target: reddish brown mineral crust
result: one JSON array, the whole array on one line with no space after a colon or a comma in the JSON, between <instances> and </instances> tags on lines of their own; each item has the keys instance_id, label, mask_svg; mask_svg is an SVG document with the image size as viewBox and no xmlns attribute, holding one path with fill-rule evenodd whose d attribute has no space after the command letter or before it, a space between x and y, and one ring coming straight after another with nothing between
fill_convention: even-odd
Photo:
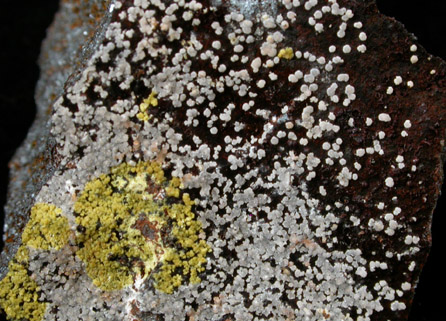
<instances>
[{"instance_id":1,"label":"reddish brown mineral crust","mask_svg":"<svg viewBox=\"0 0 446 321\"><path fill-rule=\"evenodd\" d=\"M61 204L83 189L86 182L122 162L130 163L158 159L168 177L180 177L195 204L194 210L204 229L203 237L213 249L199 283L194 286L183 286L168 296L157 291L150 279L123 290L121 300L111 302L128 310L126 317L174 320L354 320L406 320L417 280L430 246L431 217L442 181L442 159L445 135L446 67L444 62L427 54L398 22L379 14L374 1L289 1L239 2L233 1L167 2L137 0L113 2L111 22L104 38L83 72L73 78L55 105L52 130L58 145L56 157L62 161L56 175L40 193L39 200ZM136 116L144 99L155 94L158 103L147 110L149 117L144 122ZM135 225L145 237L157 228L137 220ZM123 316L110 308L101 308L109 320ZM43 261L36 260L33 272L38 274ZM72 216L69 202L64 209L68 217ZM50 299L51 287L42 290Z\"/></svg>"}]
</instances>

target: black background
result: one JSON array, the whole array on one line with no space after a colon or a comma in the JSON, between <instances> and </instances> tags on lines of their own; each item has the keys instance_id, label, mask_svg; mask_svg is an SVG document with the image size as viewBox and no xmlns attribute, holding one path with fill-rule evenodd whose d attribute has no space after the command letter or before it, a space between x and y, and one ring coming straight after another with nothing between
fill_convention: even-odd
<instances>
[{"instance_id":1,"label":"black background","mask_svg":"<svg viewBox=\"0 0 446 321\"><path fill-rule=\"evenodd\" d=\"M0 5L0 208L0 226L3 226L3 205L6 200L6 192L8 177L7 163L23 139L35 115L34 94L34 88L38 77L39 69L36 63L40 48L41 42L57 8L57 0L1 0ZM446 321L445 305L446 293L445 270L442 261L443 247L445 243L441 230L445 222L443 214L446 202L446 196L442 196L439 201L438 207L434 214L433 227L433 244L430 256L421 276L409 321ZM387 15L394 17L405 24L406 28L417 36L421 44L431 53L446 59L446 1L440 0L409 1L404 0L378 0L378 5L381 11Z\"/></svg>"}]
</instances>

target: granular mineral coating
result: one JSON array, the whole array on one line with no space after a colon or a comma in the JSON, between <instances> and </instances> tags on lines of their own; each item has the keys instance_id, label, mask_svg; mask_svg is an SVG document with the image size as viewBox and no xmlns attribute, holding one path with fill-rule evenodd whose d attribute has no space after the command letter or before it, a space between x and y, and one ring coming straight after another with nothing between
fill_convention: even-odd
<instances>
[{"instance_id":1,"label":"granular mineral coating","mask_svg":"<svg viewBox=\"0 0 446 321\"><path fill-rule=\"evenodd\" d=\"M61 1L61 8L45 42L41 58L42 76L37 88L38 117L26 140L13 159L5 232L6 245L0 260L0 306L11 320L248 321L252 320L315 321L400 321L407 320L417 281L431 244L431 219L442 181L442 161L445 135L446 63L428 54L398 22L379 14L374 0L243 0L139 0L81 1Z\"/></svg>"}]
</instances>

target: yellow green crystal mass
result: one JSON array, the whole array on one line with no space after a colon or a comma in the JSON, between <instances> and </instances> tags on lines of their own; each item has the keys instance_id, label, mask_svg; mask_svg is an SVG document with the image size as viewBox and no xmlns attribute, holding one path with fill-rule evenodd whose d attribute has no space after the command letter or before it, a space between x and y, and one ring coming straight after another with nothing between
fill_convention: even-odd
<instances>
[{"instance_id":1,"label":"yellow green crystal mass","mask_svg":"<svg viewBox=\"0 0 446 321\"><path fill-rule=\"evenodd\" d=\"M8 319L38 321L42 320L46 309L46 303L38 300L40 288L32 278L28 275L29 247L37 249L46 250L53 249L57 250L63 247L68 241L70 230L67 218L61 215L62 210L53 205L38 203L31 210L31 215L22 235L22 244L19 248L15 256L10 262L8 266L9 270L7 274L0 282L0 305L6 313Z\"/></svg>"},{"instance_id":2,"label":"yellow green crystal mass","mask_svg":"<svg viewBox=\"0 0 446 321\"><path fill-rule=\"evenodd\" d=\"M136 278L144 279L153 275L156 289L166 293L171 293L183 283L200 283L199 274L205 270L206 256L210 249L209 245L198 236L202 231L202 225L195 217L192 208L194 203L187 194L180 191L181 180L175 177L167 182L160 164L156 162L141 162L133 166L125 163L112 169L110 174L104 174L86 184L85 188L74 204L77 228L75 239L78 249L75 254L85 262L87 273L95 285L105 291L119 290L132 284ZM5 311L9 319L21 319L33 321L43 320L47 303L38 301L40 288L28 274L29 247L42 250L59 250L69 242L70 230L67 218L62 215L62 210L54 205L39 203L32 208L29 222L26 226L22 235L22 244L9 265L9 272L0 283L0 305Z\"/></svg>"},{"instance_id":3,"label":"yellow green crystal mass","mask_svg":"<svg viewBox=\"0 0 446 321\"><path fill-rule=\"evenodd\" d=\"M106 291L117 290L132 284L136 278L145 278L154 273L155 287L162 292L171 293L179 286L185 282L195 283L200 282L199 273L204 271L205 256L211 250L204 240L200 240L198 236L202 230L200 222L196 220L192 209L193 203L187 194L180 195L180 180L175 178L167 182L159 162L140 162L134 166L123 164L112 169L110 174L104 174L88 183L74 205L74 210L78 227L76 241L79 247L77 254L86 264L87 273L95 285Z\"/></svg>"}]
</instances>

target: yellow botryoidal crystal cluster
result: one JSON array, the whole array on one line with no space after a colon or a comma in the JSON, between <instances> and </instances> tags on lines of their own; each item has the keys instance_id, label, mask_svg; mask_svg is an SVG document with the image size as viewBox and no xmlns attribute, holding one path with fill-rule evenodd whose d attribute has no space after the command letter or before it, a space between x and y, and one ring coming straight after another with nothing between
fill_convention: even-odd
<instances>
[{"instance_id":1,"label":"yellow botryoidal crystal cluster","mask_svg":"<svg viewBox=\"0 0 446 321\"><path fill-rule=\"evenodd\" d=\"M120 289L133 283L136 277L144 279L153 273L156 289L170 294L179 286L185 282L195 283L200 282L199 273L204 271L204 264L210 248L204 240L200 240L198 236L202 230L201 223L196 220L192 209L193 203L185 193L181 195L180 188L180 181L177 177L167 182L159 162L141 162L134 166L125 163L112 169L110 174L104 174L88 183L74 205L74 209L78 226L76 240L79 247L77 254L86 264L87 273L97 287L108 291ZM154 269L160 264L159 270Z\"/></svg>"},{"instance_id":2,"label":"yellow botryoidal crystal cluster","mask_svg":"<svg viewBox=\"0 0 446 321\"><path fill-rule=\"evenodd\" d=\"M58 250L68 243L69 233L70 229L68 223L67 218L62 215L62 210L53 205L41 203L37 203L31 210L31 218L26 227L22 235L22 242L25 244L34 248L46 250L53 249Z\"/></svg>"},{"instance_id":3,"label":"yellow botryoidal crystal cluster","mask_svg":"<svg viewBox=\"0 0 446 321\"><path fill-rule=\"evenodd\" d=\"M199 274L205 270L206 256L211 249L209 245L198 236L202 231L202 225L195 217L192 208L194 204L187 193L181 193L181 182L179 178L166 179L160 164L156 162L141 162L133 166L125 163L112 169L110 174L104 174L87 183L74 205L77 228L75 241L79 248L75 254L86 263L86 272L96 286L106 291L118 290L133 283L135 278L144 279L153 275L156 289L170 294L182 284L188 282L193 284L201 281ZM22 244L14 258L9 262L9 272L0 283L0 305L5 311L9 319L39 321L43 319L47 303L39 301L39 287L28 273L29 247L42 250L59 250L67 244L71 233L67 218L62 215L62 210L54 205L39 203L32 208L30 219L22 235Z\"/></svg>"},{"instance_id":4,"label":"yellow botryoidal crystal cluster","mask_svg":"<svg viewBox=\"0 0 446 321\"><path fill-rule=\"evenodd\" d=\"M189 198L189 194L184 194L182 198L184 204L174 204L166 212L168 218L172 223L172 234L180 248L168 248L164 258L164 261L159 272L154 275L157 289L166 293L172 293L174 289L183 283L184 279L188 278L190 283L196 284L202 281L198 275L205 270L206 256L210 249L209 245L204 240L199 239L199 235L202 231L202 227L200 222L194 219L194 213L190 210L193 203ZM176 272L177 269L183 270L181 274Z\"/></svg>"},{"instance_id":5,"label":"yellow botryoidal crystal cluster","mask_svg":"<svg viewBox=\"0 0 446 321\"><path fill-rule=\"evenodd\" d=\"M278 54L278 57L282 59L282 58L290 60L291 59L294 57L294 53L292 48L288 47L287 48L281 49Z\"/></svg>"},{"instance_id":6,"label":"yellow botryoidal crystal cluster","mask_svg":"<svg viewBox=\"0 0 446 321\"><path fill-rule=\"evenodd\" d=\"M38 203L32 208L30 219L26 226L22 235L22 244L19 248L15 256L10 262L8 266L9 270L7 274L0 282L0 305L7 314L8 319L38 321L42 320L46 309L46 303L38 300L40 288L32 278L28 274L29 247L44 250L54 249L58 250L68 243L70 232L68 221L62 214L62 210L53 205L48 204Z\"/></svg>"},{"instance_id":7,"label":"yellow botryoidal crystal cluster","mask_svg":"<svg viewBox=\"0 0 446 321\"><path fill-rule=\"evenodd\" d=\"M158 104L158 101L156 97L157 93L156 91L152 91L150 95L145 99L143 101L140 105L139 107L140 111L137 115L137 118L142 121L147 121L151 118L147 112L150 106L155 106L155 108Z\"/></svg>"}]
</instances>

